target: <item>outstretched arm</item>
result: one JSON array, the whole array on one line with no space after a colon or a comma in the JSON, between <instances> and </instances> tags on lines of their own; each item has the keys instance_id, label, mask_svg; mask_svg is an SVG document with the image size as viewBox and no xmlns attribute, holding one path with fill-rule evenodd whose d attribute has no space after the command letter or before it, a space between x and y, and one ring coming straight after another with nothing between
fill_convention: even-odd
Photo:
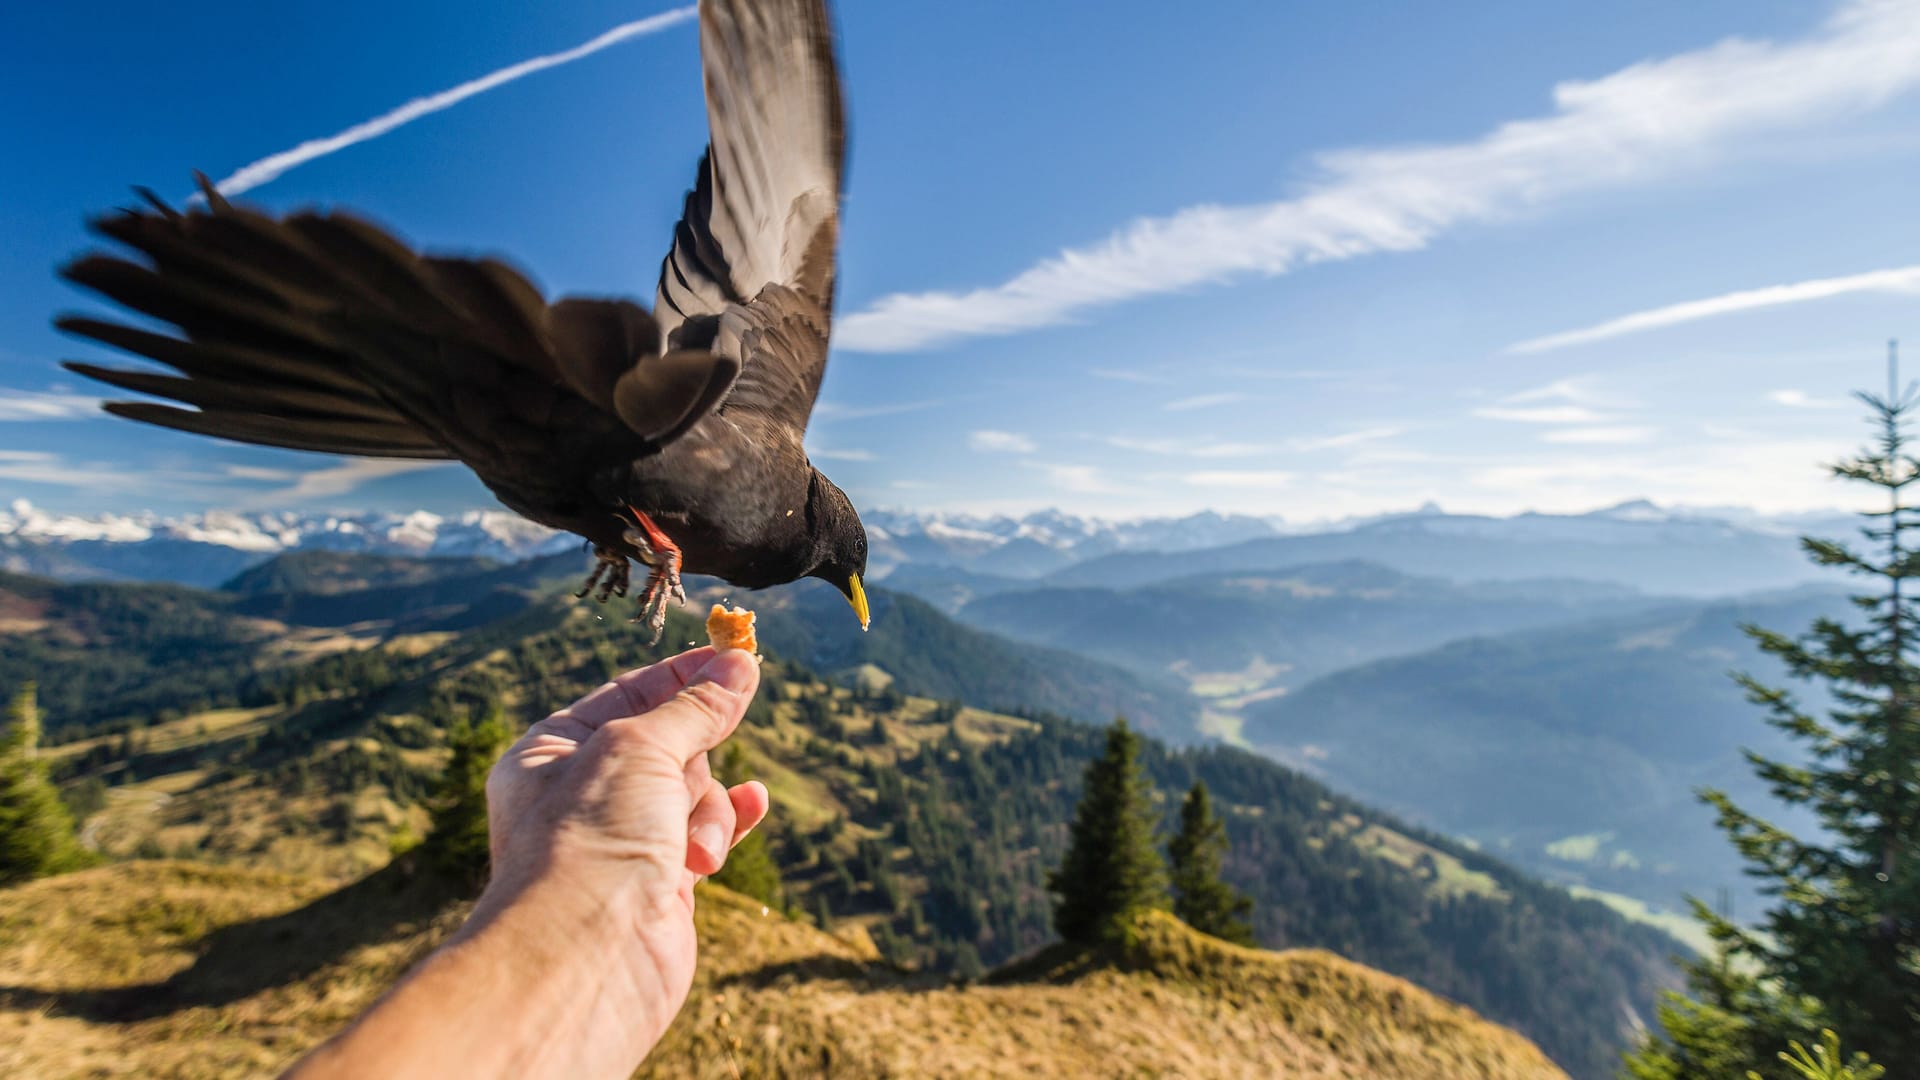
<instances>
[{"instance_id":1,"label":"outstretched arm","mask_svg":"<svg viewBox=\"0 0 1920 1080\"><path fill-rule=\"evenodd\" d=\"M289 1075L303 1080L371 1077L627 1077L660 1037L687 997L694 969L693 885L721 867L727 851L768 812L768 792L756 782L727 789L710 774L706 754L735 730L758 684L758 667L743 651L702 648L624 675L531 728L497 764L487 784L494 875L466 924L348 1029L295 1065Z\"/></svg>"}]
</instances>

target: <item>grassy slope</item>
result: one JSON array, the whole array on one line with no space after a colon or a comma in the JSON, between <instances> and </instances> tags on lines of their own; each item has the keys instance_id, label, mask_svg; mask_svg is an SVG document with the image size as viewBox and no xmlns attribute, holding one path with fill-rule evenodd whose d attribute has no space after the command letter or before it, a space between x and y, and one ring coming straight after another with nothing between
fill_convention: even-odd
<instances>
[{"instance_id":1,"label":"grassy slope","mask_svg":"<svg viewBox=\"0 0 1920 1080\"><path fill-rule=\"evenodd\" d=\"M832 1072L852 1076L910 1075L937 1063L945 1075L1094 1075L1125 1069L1160 1076L1364 1076L1386 1080L1473 1076L1496 1080L1564 1076L1528 1041L1405 982L1313 949L1271 953L1228 946L1195 934L1162 915L1147 918L1125 968L1092 965L1055 951L983 985L941 986L877 963L870 949L780 917L734 894L707 889L698 916L705 961L689 1003L642 1075L717 1076ZM459 915L393 868L331 894L308 878L187 863L119 864L0 893L0 1073L41 1077L250 1076L281 1066L369 1003L402 967L448 931Z\"/></svg>"}]
</instances>

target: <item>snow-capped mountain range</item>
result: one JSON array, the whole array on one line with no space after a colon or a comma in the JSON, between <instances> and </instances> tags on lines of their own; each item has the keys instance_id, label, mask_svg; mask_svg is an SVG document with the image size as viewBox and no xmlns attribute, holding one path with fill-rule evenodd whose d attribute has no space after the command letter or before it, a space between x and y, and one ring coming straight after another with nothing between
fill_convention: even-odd
<instances>
[{"instance_id":1,"label":"snow-capped mountain range","mask_svg":"<svg viewBox=\"0 0 1920 1080\"><path fill-rule=\"evenodd\" d=\"M449 516L427 512L308 513L216 511L170 518L149 513L53 514L20 499L0 513L0 569L72 580L162 580L210 587L281 553L313 549L427 557L476 556L506 562L580 549L579 539L525 521L505 510L475 510ZM906 563L934 564L1010 577L1035 577L1101 556L1139 552L1191 552L1302 532L1273 519L1208 512L1179 518L1108 521L1049 510L1018 517L876 511L865 515L871 542L870 576L877 579ZM1507 518L1447 514L1432 505L1413 513L1322 525L1311 531L1324 533L1390 528L1453 536L1486 534L1548 543L1568 539L1605 543L1610 538L1679 542L1706 532L1787 535L1808 529L1825 533L1845 524L1833 518L1767 519L1736 511L1669 509L1638 501L1582 515L1525 514Z\"/></svg>"}]
</instances>

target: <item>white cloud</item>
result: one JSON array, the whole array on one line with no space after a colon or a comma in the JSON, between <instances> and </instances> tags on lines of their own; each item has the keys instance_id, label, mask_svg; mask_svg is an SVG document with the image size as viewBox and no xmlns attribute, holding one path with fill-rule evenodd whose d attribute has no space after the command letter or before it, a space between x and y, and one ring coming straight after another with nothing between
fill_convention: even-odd
<instances>
[{"instance_id":1,"label":"white cloud","mask_svg":"<svg viewBox=\"0 0 1920 1080\"><path fill-rule=\"evenodd\" d=\"M1112 369L1089 369L1088 374L1094 377L1115 381L1120 381L1151 385L1166 385L1174 382L1170 377L1139 371Z\"/></svg>"},{"instance_id":2,"label":"white cloud","mask_svg":"<svg viewBox=\"0 0 1920 1080\"><path fill-rule=\"evenodd\" d=\"M1183 397L1166 403L1161 407L1168 411L1188 411L1221 406L1246 400L1247 395L1239 392L1220 392Z\"/></svg>"},{"instance_id":3,"label":"white cloud","mask_svg":"<svg viewBox=\"0 0 1920 1080\"><path fill-rule=\"evenodd\" d=\"M974 451L986 453L1032 454L1039 448L1032 438L1023 434L992 430L979 430L971 433L968 437L968 444Z\"/></svg>"},{"instance_id":4,"label":"white cloud","mask_svg":"<svg viewBox=\"0 0 1920 1080\"><path fill-rule=\"evenodd\" d=\"M1871 110L1920 83L1920 5L1909 0L1851 0L1814 32L1785 43L1729 39L1706 48L1634 64L1591 82L1565 82L1554 88L1552 112L1506 123L1467 142L1350 150L1321 156L1322 179L1294 198L1266 204L1191 207L1168 217L1136 219L1096 245L1060 252L1001 284L969 291L889 295L840 320L835 343L842 348L874 352L911 351L971 336L1012 333L1061 323L1081 312L1120 301L1253 275L1279 275L1306 264L1421 249L1447 228L1493 220L1571 193L1640 183L1704 164L1742 139L1773 138L1797 129L1822 130L1838 117Z\"/></svg>"},{"instance_id":5,"label":"white cloud","mask_svg":"<svg viewBox=\"0 0 1920 1080\"><path fill-rule=\"evenodd\" d=\"M264 185L296 167L388 133L415 120L446 109L469 98L543 70L573 62L621 42L658 32L697 16L697 8L691 5L621 24L572 49L527 59L436 94L414 99L386 113L325 138L314 139L246 165L214 185L221 194L233 195Z\"/></svg>"},{"instance_id":6,"label":"white cloud","mask_svg":"<svg viewBox=\"0 0 1920 1080\"><path fill-rule=\"evenodd\" d=\"M1524 404L1542 401L1557 401L1597 407L1625 407L1636 403L1599 389L1593 376L1573 376L1555 380L1546 384L1510 394L1500 399L1503 404Z\"/></svg>"},{"instance_id":7,"label":"white cloud","mask_svg":"<svg viewBox=\"0 0 1920 1080\"><path fill-rule=\"evenodd\" d=\"M1776 404L1793 408L1830 409L1844 406L1847 402L1837 399L1813 398L1804 391L1797 389L1781 389L1767 393L1768 400Z\"/></svg>"},{"instance_id":8,"label":"white cloud","mask_svg":"<svg viewBox=\"0 0 1920 1080\"><path fill-rule=\"evenodd\" d=\"M0 479L49 485L95 492L121 492L146 490L151 486L125 468L102 462L72 463L57 454L40 451L0 450Z\"/></svg>"},{"instance_id":9,"label":"white cloud","mask_svg":"<svg viewBox=\"0 0 1920 1080\"><path fill-rule=\"evenodd\" d=\"M831 422L873 418L925 410L944 404L944 400L922 400L918 401L860 406L852 406L829 402L817 403L812 413L812 419L821 422Z\"/></svg>"},{"instance_id":10,"label":"white cloud","mask_svg":"<svg viewBox=\"0 0 1920 1080\"><path fill-rule=\"evenodd\" d=\"M1582 445L1616 445L1645 443L1653 440L1657 433L1655 428L1640 426L1598 426L1568 428L1544 432L1541 436L1542 440L1550 443Z\"/></svg>"},{"instance_id":11,"label":"white cloud","mask_svg":"<svg viewBox=\"0 0 1920 1080\"><path fill-rule=\"evenodd\" d=\"M1062 490L1080 494L1119 494L1123 490L1109 480L1104 472L1096 466L1078 464L1036 463L1054 485Z\"/></svg>"},{"instance_id":12,"label":"white cloud","mask_svg":"<svg viewBox=\"0 0 1920 1080\"><path fill-rule=\"evenodd\" d=\"M1238 490L1270 490L1292 486L1295 478L1293 473L1277 470L1220 470L1192 472L1183 475L1180 479L1187 484L1199 487Z\"/></svg>"},{"instance_id":13,"label":"white cloud","mask_svg":"<svg viewBox=\"0 0 1920 1080\"><path fill-rule=\"evenodd\" d=\"M1607 416L1584 406L1573 405L1531 407L1489 406L1473 409L1473 415L1481 418L1513 422L1551 424L1587 424L1607 420Z\"/></svg>"},{"instance_id":14,"label":"white cloud","mask_svg":"<svg viewBox=\"0 0 1920 1080\"><path fill-rule=\"evenodd\" d=\"M292 470L241 465L226 465L223 470L228 477L236 479L279 482L283 482L295 479L299 474Z\"/></svg>"},{"instance_id":15,"label":"white cloud","mask_svg":"<svg viewBox=\"0 0 1920 1080\"><path fill-rule=\"evenodd\" d=\"M815 459L860 462L876 461L876 455L870 450L854 448L846 449L820 449L816 448L808 451L810 457Z\"/></svg>"},{"instance_id":16,"label":"white cloud","mask_svg":"<svg viewBox=\"0 0 1920 1080\"><path fill-rule=\"evenodd\" d=\"M1276 453L1278 448L1270 444L1226 442L1208 439L1184 439L1168 437L1143 438L1134 436L1108 436L1103 441L1119 449L1168 457L1215 458L1253 457Z\"/></svg>"},{"instance_id":17,"label":"white cloud","mask_svg":"<svg viewBox=\"0 0 1920 1080\"><path fill-rule=\"evenodd\" d=\"M1920 265L1744 290L1633 313L1588 327L1536 338L1510 346L1507 351L1514 353L1536 353L1748 310L1807 302L1855 293L1920 294Z\"/></svg>"},{"instance_id":18,"label":"white cloud","mask_svg":"<svg viewBox=\"0 0 1920 1080\"><path fill-rule=\"evenodd\" d=\"M342 460L339 464L298 474L296 480L286 487L259 494L246 501L249 506L275 506L288 505L349 494L368 482L425 469L445 467L453 463L444 461L354 458Z\"/></svg>"},{"instance_id":19,"label":"white cloud","mask_svg":"<svg viewBox=\"0 0 1920 1080\"><path fill-rule=\"evenodd\" d=\"M1330 436L1296 438L1288 441L1289 449L1301 451L1314 451L1343 448L1386 439L1402 434L1406 430L1402 427L1382 426L1354 430Z\"/></svg>"},{"instance_id":20,"label":"white cloud","mask_svg":"<svg viewBox=\"0 0 1920 1080\"><path fill-rule=\"evenodd\" d=\"M0 389L0 422L25 422L74 419L100 415L101 399L93 396L56 392L40 392L6 389Z\"/></svg>"}]
</instances>

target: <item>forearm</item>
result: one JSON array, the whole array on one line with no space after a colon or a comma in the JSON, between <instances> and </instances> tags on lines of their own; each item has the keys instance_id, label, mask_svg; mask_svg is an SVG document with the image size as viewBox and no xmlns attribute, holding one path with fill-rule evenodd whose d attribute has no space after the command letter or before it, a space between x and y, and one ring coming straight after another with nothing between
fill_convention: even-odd
<instances>
[{"instance_id":1,"label":"forearm","mask_svg":"<svg viewBox=\"0 0 1920 1080\"><path fill-rule=\"evenodd\" d=\"M465 1078L626 1077L657 1040L677 1006L643 953L637 957L635 926L607 910L584 910L575 894L535 887L510 897L484 896L467 924L347 1030L297 1064L288 1075L296 1080L369 1077L458 1076Z\"/></svg>"}]
</instances>

